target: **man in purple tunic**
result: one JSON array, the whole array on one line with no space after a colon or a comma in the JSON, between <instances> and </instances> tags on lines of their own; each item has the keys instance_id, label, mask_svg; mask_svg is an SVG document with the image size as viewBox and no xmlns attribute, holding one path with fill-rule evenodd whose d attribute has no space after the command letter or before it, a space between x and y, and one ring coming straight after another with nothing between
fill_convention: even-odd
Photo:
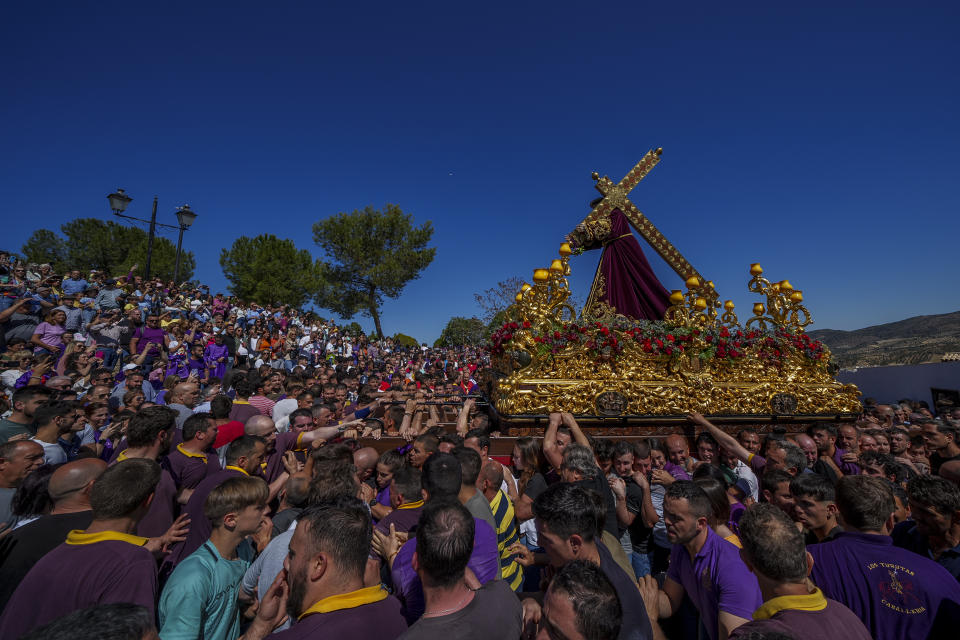
<instances>
[{"instance_id":1,"label":"man in purple tunic","mask_svg":"<svg viewBox=\"0 0 960 640\"><path fill-rule=\"evenodd\" d=\"M226 371L227 362L229 357L229 352L228 347L224 344L224 340L222 332L215 334L215 342L206 346L204 350L204 359L210 376L218 378L222 380Z\"/></svg>"},{"instance_id":2,"label":"man in purple tunic","mask_svg":"<svg viewBox=\"0 0 960 640\"><path fill-rule=\"evenodd\" d=\"M864 622L875 640L935 637L930 633L934 626L952 629L954 634L960 621L960 584L940 565L928 558L894 546L889 535L894 525L895 498L890 485L885 479L862 475L842 477L837 486L836 502L845 531L829 542L808 546L814 564L810 577L826 596L845 604Z\"/></svg>"},{"instance_id":3,"label":"man in purple tunic","mask_svg":"<svg viewBox=\"0 0 960 640\"><path fill-rule=\"evenodd\" d=\"M155 406L142 409L131 418L128 424L126 436L127 448L119 452L116 463L129 459L146 459L156 461L165 455L169 450L172 434L176 427L176 412L167 407ZM163 536L173 524L179 510L177 487L169 470L164 467L148 511L139 522L137 529L137 535L150 538Z\"/></svg>"},{"instance_id":4,"label":"man in purple tunic","mask_svg":"<svg viewBox=\"0 0 960 640\"><path fill-rule=\"evenodd\" d=\"M403 603L403 614L408 623L413 623L423 614L425 602L422 584L412 564L412 560L416 547L416 540L412 531L409 540L397 549L395 539L378 531L375 536L391 569L394 592ZM434 453L424 463L421 480L426 503L433 501L456 501L461 485L461 464L452 454ZM481 519L475 519L474 545L468 566L481 584L500 578L500 562L496 534L493 528Z\"/></svg>"},{"instance_id":5,"label":"man in purple tunic","mask_svg":"<svg viewBox=\"0 0 960 640\"><path fill-rule=\"evenodd\" d=\"M186 489L194 489L206 477L220 471L219 457L209 451L217 436L217 427L210 413L197 413L187 418L183 424L182 432L183 442L179 443L167 456L169 469L179 491Z\"/></svg>"},{"instance_id":6,"label":"man in purple tunic","mask_svg":"<svg viewBox=\"0 0 960 640\"><path fill-rule=\"evenodd\" d=\"M779 632L799 640L821 640L832 637L848 640L871 640L871 636L864 625L851 610L839 602L826 598L821 590L808 584L807 577L812 566L812 557L806 552L803 536L792 521L781 509L769 504L759 504L750 508L740 520L741 557L748 568L757 578L765 603L752 614L753 620L735 629L730 638L749 637L751 632Z\"/></svg>"},{"instance_id":7,"label":"man in purple tunic","mask_svg":"<svg viewBox=\"0 0 960 640\"><path fill-rule=\"evenodd\" d=\"M416 528L424 505L421 483L421 472L408 465L397 470L393 475L390 485L390 496L392 511L376 524L375 528L382 533L388 533L392 524L395 531L405 533Z\"/></svg>"},{"instance_id":8,"label":"man in purple tunic","mask_svg":"<svg viewBox=\"0 0 960 640\"><path fill-rule=\"evenodd\" d=\"M172 570L177 564L198 549L209 537L212 531L212 526L204 514L204 505L209 494L214 488L229 478L244 475L256 475L264 458L266 446L261 438L253 436L242 436L229 444L225 459L226 464L223 469L207 476L197 484L184 509L185 514L190 517L190 529L185 540L174 546L164 562L164 571Z\"/></svg>"},{"instance_id":9,"label":"man in purple tunic","mask_svg":"<svg viewBox=\"0 0 960 640\"><path fill-rule=\"evenodd\" d=\"M763 602L757 581L741 560L736 547L716 534L709 525L708 519L712 513L710 500L702 488L690 481L677 481L667 488L663 506L663 517L668 539L672 545L669 569L663 587L658 593L656 606L648 604L651 610L657 610L660 619L669 617L678 611L685 595L689 597L698 611L708 637L712 640L726 637L735 629L750 620L753 613Z\"/></svg>"},{"instance_id":10,"label":"man in purple tunic","mask_svg":"<svg viewBox=\"0 0 960 640\"><path fill-rule=\"evenodd\" d=\"M161 468L155 461L143 459L121 461L104 471L94 483L89 495L94 519L85 531L76 530L69 533L65 543L53 549L34 566L22 581L10 600L0 621L0 638L16 638L69 612L98 604L128 602L144 606L153 614L158 591L156 562L150 549L146 548L147 538L134 535L138 522L147 513L154 490L160 480Z\"/></svg>"},{"instance_id":11,"label":"man in purple tunic","mask_svg":"<svg viewBox=\"0 0 960 640\"><path fill-rule=\"evenodd\" d=\"M408 628L400 611L400 603L380 585L364 587L364 573L371 540L372 523L368 511L357 498L338 498L335 502L323 504L309 508L302 513L290 542L285 567L286 582L289 586L288 612L294 623L291 627L270 637L277 640L323 639L350 640L394 640ZM265 604L244 636L244 640L263 640L272 630L276 615L269 616L275 606L272 586L264 597ZM284 577L282 572L274 586Z\"/></svg>"}]
</instances>

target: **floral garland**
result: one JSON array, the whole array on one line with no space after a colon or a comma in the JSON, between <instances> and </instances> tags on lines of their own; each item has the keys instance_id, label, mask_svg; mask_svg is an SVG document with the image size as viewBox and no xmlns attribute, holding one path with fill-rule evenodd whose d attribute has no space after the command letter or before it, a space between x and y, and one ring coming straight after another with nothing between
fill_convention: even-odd
<instances>
[{"instance_id":1,"label":"floral garland","mask_svg":"<svg viewBox=\"0 0 960 640\"><path fill-rule=\"evenodd\" d=\"M631 322L625 319L608 324L597 322L583 323L579 322L555 323L544 330L532 327L530 322L507 322L491 335L491 352L496 355L504 353L508 344L519 330L529 331L539 357L557 355L572 346L583 347L589 355L608 359L623 355L625 344L632 341L645 353L670 358L689 355L705 361L736 362L753 354L768 364L780 364L793 351L813 361L823 361L826 356L824 345L803 332L794 333L782 328L766 331L714 326L700 328L674 326L662 321L647 321Z\"/></svg>"}]
</instances>

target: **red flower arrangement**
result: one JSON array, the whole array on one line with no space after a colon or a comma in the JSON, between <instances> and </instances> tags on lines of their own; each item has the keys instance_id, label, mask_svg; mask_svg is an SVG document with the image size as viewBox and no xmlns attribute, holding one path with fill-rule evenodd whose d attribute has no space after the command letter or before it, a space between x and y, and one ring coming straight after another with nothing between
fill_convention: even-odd
<instances>
[{"instance_id":1,"label":"red flower arrangement","mask_svg":"<svg viewBox=\"0 0 960 640\"><path fill-rule=\"evenodd\" d=\"M672 326L664 322L645 321L607 325L599 322L587 323L574 322L552 325L546 330L533 329L528 321L523 321L521 330L528 331L540 356L556 356L572 346L584 346L587 353L595 357L614 358L623 354L625 342L635 342L643 353L669 358L687 355L698 357L702 360L734 363L752 355L771 365L780 366L792 352L814 361L822 361L826 356L824 345L803 332L794 333L782 328L771 331L747 330L737 327L713 326L701 328ZM491 336L491 353L503 354L521 325L516 322L507 322Z\"/></svg>"}]
</instances>

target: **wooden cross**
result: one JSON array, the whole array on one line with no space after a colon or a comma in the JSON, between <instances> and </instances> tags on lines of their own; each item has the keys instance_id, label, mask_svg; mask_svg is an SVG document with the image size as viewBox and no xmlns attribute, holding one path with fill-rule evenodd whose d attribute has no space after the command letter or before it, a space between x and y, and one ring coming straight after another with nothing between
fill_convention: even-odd
<instances>
[{"instance_id":1,"label":"wooden cross","mask_svg":"<svg viewBox=\"0 0 960 640\"><path fill-rule=\"evenodd\" d=\"M609 215L616 209L620 209L633 227L684 281L694 275L703 283L703 277L629 199L629 194L660 160L662 147L648 152L620 182L615 184L606 176L601 177L595 172L591 175L596 182L595 188L604 196L582 222L588 223Z\"/></svg>"}]
</instances>

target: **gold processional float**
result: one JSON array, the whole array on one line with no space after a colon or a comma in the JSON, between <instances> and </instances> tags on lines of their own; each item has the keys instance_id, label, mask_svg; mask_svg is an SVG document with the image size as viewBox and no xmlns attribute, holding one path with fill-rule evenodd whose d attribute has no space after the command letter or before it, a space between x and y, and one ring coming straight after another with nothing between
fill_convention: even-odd
<instances>
[{"instance_id":1,"label":"gold processional float","mask_svg":"<svg viewBox=\"0 0 960 640\"><path fill-rule=\"evenodd\" d=\"M649 152L619 184L592 174L602 196L587 216L566 239L549 268L537 268L533 274L533 284L524 284L507 312L507 322L492 335L493 378L489 397L505 434L526 436L541 432L550 411L571 412L586 426L601 427L598 433L649 435L673 432L689 411L700 412L721 423L797 423L852 420L862 410L857 387L835 381L828 348L804 331L813 322L801 292L785 280L773 282L764 277L761 264L751 264L748 290L761 296L747 322L740 324L731 300L722 303L712 281L706 280L628 199L629 193L659 161L662 148ZM585 305L578 315L569 302L570 256L609 237L613 211L620 210L630 224L685 281L686 291L673 290L663 320L638 320L622 315L601 300L605 285L599 267Z\"/></svg>"}]
</instances>

